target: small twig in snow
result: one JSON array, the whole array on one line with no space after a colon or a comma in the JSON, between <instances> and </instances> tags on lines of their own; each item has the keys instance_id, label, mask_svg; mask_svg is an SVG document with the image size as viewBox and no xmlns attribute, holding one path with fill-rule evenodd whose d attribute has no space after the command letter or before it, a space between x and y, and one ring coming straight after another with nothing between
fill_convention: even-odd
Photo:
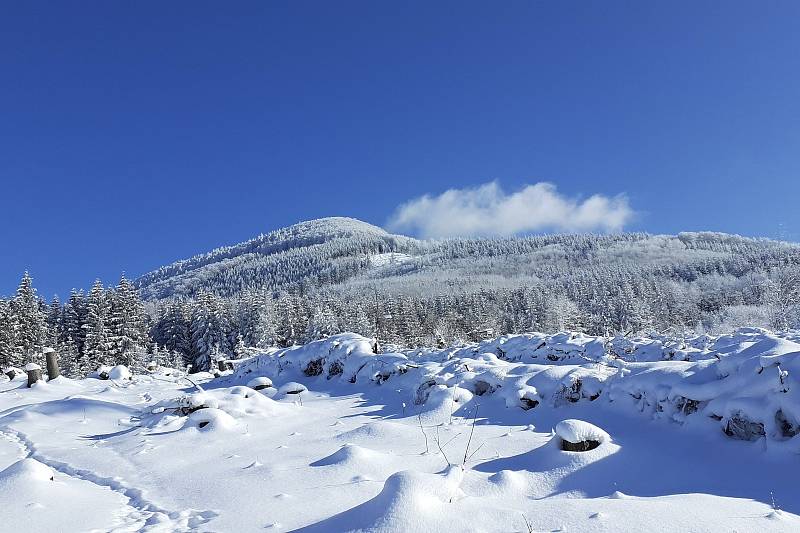
<instances>
[{"instance_id":1,"label":"small twig in snow","mask_svg":"<svg viewBox=\"0 0 800 533\"><path fill-rule=\"evenodd\" d=\"M451 400L451 409L450 413L449 424L452 425L453 411L454 413L455 403L455 397L457 385L453 387L453 392Z\"/></svg>"},{"instance_id":2,"label":"small twig in snow","mask_svg":"<svg viewBox=\"0 0 800 533\"><path fill-rule=\"evenodd\" d=\"M440 443L439 432L439 426L436 426L436 436L435 441L440 451L448 465L448 466L452 466L452 465L446 455Z\"/></svg>"},{"instance_id":3,"label":"small twig in snow","mask_svg":"<svg viewBox=\"0 0 800 533\"><path fill-rule=\"evenodd\" d=\"M427 454L429 453L429 449L427 435L424 430L421 419L421 414L418 415L419 426L424 436L425 440L426 449L425 453Z\"/></svg>"},{"instance_id":4,"label":"small twig in snow","mask_svg":"<svg viewBox=\"0 0 800 533\"><path fill-rule=\"evenodd\" d=\"M462 434L464 433L460 432L459 432L445 443L444 445L443 443L443 447L445 447Z\"/></svg>"},{"instance_id":5,"label":"small twig in snow","mask_svg":"<svg viewBox=\"0 0 800 533\"><path fill-rule=\"evenodd\" d=\"M485 443L482 443L471 453L467 459L469 460L483 447Z\"/></svg>"},{"instance_id":6,"label":"small twig in snow","mask_svg":"<svg viewBox=\"0 0 800 533\"><path fill-rule=\"evenodd\" d=\"M524 513L523 512L522 516L526 526L528 533L533 533L533 528L532 524Z\"/></svg>"},{"instance_id":7,"label":"small twig in snow","mask_svg":"<svg viewBox=\"0 0 800 533\"><path fill-rule=\"evenodd\" d=\"M473 437L476 422L479 405L477 402L476 406L474 411L472 425L469 437L465 451L464 458L462 465L465 465L468 459L469 452L469 448L471 443L472 435Z\"/></svg>"}]
</instances>

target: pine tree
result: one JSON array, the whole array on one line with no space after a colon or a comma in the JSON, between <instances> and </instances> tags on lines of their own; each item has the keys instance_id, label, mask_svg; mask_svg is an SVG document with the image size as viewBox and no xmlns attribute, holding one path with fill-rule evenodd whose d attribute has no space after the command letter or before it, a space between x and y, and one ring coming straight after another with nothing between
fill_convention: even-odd
<instances>
[{"instance_id":1,"label":"pine tree","mask_svg":"<svg viewBox=\"0 0 800 533\"><path fill-rule=\"evenodd\" d=\"M85 377L79 366L79 356L77 343L73 340L72 336L68 336L65 342L61 345L61 349L59 351L59 363L63 374L70 378L76 379Z\"/></svg>"},{"instance_id":2,"label":"pine tree","mask_svg":"<svg viewBox=\"0 0 800 533\"><path fill-rule=\"evenodd\" d=\"M85 326L86 332L82 370L89 368L93 369L100 365L107 365L113 362L109 357L109 322L110 308L107 295L99 278L94 284L88 296L86 322Z\"/></svg>"},{"instance_id":3,"label":"pine tree","mask_svg":"<svg viewBox=\"0 0 800 533\"><path fill-rule=\"evenodd\" d=\"M328 301L318 302L317 306L308 322L305 337L305 342L310 342L314 340L321 339L340 332L338 323L338 319L332 308L331 302Z\"/></svg>"},{"instance_id":4,"label":"pine tree","mask_svg":"<svg viewBox=\"0 0 800 533\"><path fill-rule=\"evenodd\" d=\"M172 351L168 353L168 358L165 364L170 368L183 371L186 367L184 356L176 351Z\"/></svg>"},{"instance_id":5,"label":"pine tree","mask_svg":"<svg viewBox=\"0 0 800 533\"><path fill-rule=\"evenodd\" d=\"M191 311L185 303L177 301L171 301L162 307L159 317L153 327L153 340L161 345L169 352L179 353L182 358L181 368L191 361L191 335L190 331Z\"/></svg>"},{"instance_id":6,"label":"pine tree","mask_svg":"<svg viewBox=\"0 0 800 533\"><path fill-rule=\"evenodd\" d=\"M301 325L303 321L301 317L301 308L295 296L288 294L281 296L278 300L275 307L275 341L278 346L285 347L291 346L299 342L305 330Z\"/></svg>"},{"instance_id":7,"label":"pine tree","mask_svg":"<svg viewBox=\"0 0 800 533\"><path fill-rule=\"evenodd\" d=\"M51 301L47 315L47 345L52 348L59 350L65 339L64 336L65 332L64 321L64 311L57 294Z\"/></svg>"},{"instance_id":8,"label":"pine tree","mask_svg":"<svg viewBox=\"0 0 800 533\"><path fill-rule=\"evenodd\" d=\"M32 279L26 270L11 304L11 320L14 331L14 354L12 354L12 365L21 366L29 362L43 363L41 352L47 337L46 316L42 309L42 304L36 294L36 290L32 287Z\"/></svg>"},{"instance_id":9,"label":"pine tree","mask_svg":"<svg viewBox=\"0 0 800 533\"><path fill-rule=\"evenodd\" d=\"M110 295L110 313L108 321L108 355L115 364L131 365L135 357L146 351L148 339L145 323L143 306L136 291L123 274L115 290Z\"/></svg>"},{"instance_id":10,"label":"pine tree","mask_svg":"<svg viewBox=\"0 0 800 533\"><path fill-rule=\"evenodd\" d=\"M79 359L83 356L86 336L86 327L87 309L87 303L83 291L77 291L73 289L67 302L64 308L64 332L67 337L71 337L71 341L76 349L76 354Z\"/></svg>"},{"instance_id":11,"label":"pine tree","mask_svg":"<svg viewBox=\"0 0 800 533\"><path fill-rule=\"evenodd\" d=\"M15 349L14 332L13 328L10 302L0 299L0 370L17 363L14 358Z\"/></svg>"},{"instance_id":12,"label":"pine tree","mask_svg":"<svg viewBox=\"0 0 800 533\"><path fill-rule=\"evenodd\" d=\"M208 292L202 291L194 305L191 322L191 332L192 354L191 358L192 372L207 371L212 367L212 356L218 357L222 354L231 354L231 349L229 342L229 319L226 315L218 298Z\"/></svg>"}]
</instances>

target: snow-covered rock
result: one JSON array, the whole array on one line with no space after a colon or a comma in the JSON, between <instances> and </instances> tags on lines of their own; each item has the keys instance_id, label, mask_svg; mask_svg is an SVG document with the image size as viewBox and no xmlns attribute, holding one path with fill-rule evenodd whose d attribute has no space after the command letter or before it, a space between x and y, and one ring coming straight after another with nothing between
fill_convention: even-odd
<instances>
[{"instance_id":1,"label":"snow-covered rock","mask_svg":"<svg viewBox=\"0 0 800 533\"><path fill-rule=\"evenodd\" d=\"M606 442L610 442L610 436L603 430L597 426L587 422L575 419L569 419L558 422L554 430L557 437L561 439L561 448L568 451L587 451L597 447Z\"/></svg>"},{"instance_id":2,"label":"snow-covered rock","mask_svg":"<svg viewBox=\"0 0 800 533\"><path fill-rule=\"evenodd\" d=\"M133 377L128 367L122 365L118 365L111 368L108 372L109 379L117 381L124 380L129 380Z\"/></svg>"},{"instance_id":3,"label":"snow-covered rock","mask_svg":"<svg viewBox=\"0 0 800 533\"><path fill-rule=\"evenodd\" d=\"M26 378L26 372L22 369L12 366L8 367L3 368L2 372L10 381L17 380L21 380Z\"/></svg>"},{"instance_id":4,"label":"snow-covered rock","mask_svg":"<svg viewBox=\"0 0 800 533\"><path fill-rule=\"evenodd\" d=\"M307 391L309 389L304 385L297 382L287 382L278 388L278 394L283 395L288 395L299 394Z\"/></svg>"},{"instance_id":5,"label":"snow-covered rock","mask_svg":"<svg viewBox=\"0 0 800 533\"><path fill-rule=\"evenodd\" d=\"M251 380L247 383L247 387L251 388L255 390L259 390L269 388L273 386L272 380L267 377L258 377Z\"/></svg>"},{"instance_id":6,"label":"snow-covered rock","mask_svg":"<svg viewBox=\"0 0 800 533\"><path fill-rule=\"evenodd\" d=\"M94 371L89 373L88 377L105 380L110 379L110 373L113 367L106 365L101 365Z\"/></svg>"}]
</instances>

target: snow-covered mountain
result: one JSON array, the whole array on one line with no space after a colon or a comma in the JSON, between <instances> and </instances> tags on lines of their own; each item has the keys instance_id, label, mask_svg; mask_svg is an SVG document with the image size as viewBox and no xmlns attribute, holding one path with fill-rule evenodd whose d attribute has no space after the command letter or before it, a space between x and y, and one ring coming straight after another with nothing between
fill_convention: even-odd
<instances>
[{"instance_id":1,"label":"snow-covered mountain","mask_svg":"<svg viewBox=\"0 0 800 533\"><path fill-rule=\"evenodd\" d=\"M378 227L352 218L330 217L300 223L273 231L236 245L225 247L162 267L137 279L136 284L145 298L161 298L175 294L192 295L202 288L227 296L249 289L275 289L290 285L316 285L322 283L340 282L369 266L368 256L415 249L419 243L412 238L390 234Z\"/></svg>"},{"instance_id":2,"label":"snow-covered mountain","mask_svg":"<svg viewBox=\"0 0 800 533\"><path fill-rule=\"evenodd\" d=\"M409 285L425 287L417 292L431 292L430 288L458 284L461 289L524 286L536 281L569 278L579 269L585 274L593 270L626 270L631 276L667 278L679 281L692 281L709 274L740 276L758 270L767 270L779 265L800 263L800 246L774 241L713 232L684 233L674 236L634 233L607 235L549 235L493 239L487 238L422 241L409 237L391 234L376 226L352 218L332 217L303 222L267 233L239 244L221 248L167 265L138 278L135 283L145 299L160 299L176 295L191 296L204 289L221 296L233 296L245 290L282 290L305 293L324 286L372 283L379 278L385 291L407 294ZM413 273L413 284L408 282Z\"/></svg>"}]
</instances>

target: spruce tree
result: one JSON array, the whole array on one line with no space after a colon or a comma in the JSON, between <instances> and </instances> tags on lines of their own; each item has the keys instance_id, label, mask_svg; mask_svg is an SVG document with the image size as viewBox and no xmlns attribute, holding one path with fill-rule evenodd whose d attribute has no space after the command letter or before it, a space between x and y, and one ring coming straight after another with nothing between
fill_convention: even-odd
<instances>
[{"instance_id":1,"label":"spruce tree","mask_svg":"<svg viewBox=\"0 0 800 533\"><path fill-rule=\"evenodd\" d=\"M177 353L182 357L181 367L190 362L191 354L191 342L190 325L191 311L186 303L175 301L171 301L161 308L161 314L153 328L153 339L171 353Z\"/></svg>"},{"instance_id":2,"label":"spruce tree","mask_svg":"<svg viewBox=\"0 0 800 533\"><path fill-rule=\"evenodd\" d=\"M213 357L220 357L224 354L230 354L228 318L218 298L208 292L202 291L194 305L191 323L191 332L192 354L191 360L192 372L207 371L212 367Z\"/></svg>"},{"instance_id":3,"label":"spruce tree","mask_svg":"<svg viewBox=\"0 0 800 533\"><path fill-rule=\"evenodd\" d=\"M64 331L66 336L70 338L76 350L76 356L79 358L83 357L86 334L87 303L83 292L72 289L69 299L64 307Z\"/></svg>"},{"instance_id":4,"label":"spruce tree","mask_svg":"<svg viewBox=\"0 0 800 533\"><path fill-rule=\"evenodd\" d=\"M94 284L89 294L87 303L86 332L82 370L89 368L93 369L100 365L107 365L113 362L109 357L109 331L108 327L110 308L107 295L99 278Z\"/></svg>"},{"instance_id":5,"label":"spruce tree","mask_svg":"<svg viewBox=\"0 0 800 533\"><path fill-rule=\"evenodd\" d=\"M11 363L19 367L32 361L42 365L42 349L47 339L46 316L42 308L42 304L32 284L32 279L26 270L11 304L12 324L14 331L14 339L15 347Z\"/></svg>"},{"instance_id":6,"label":"spruce tree","mask_svg":"<svg viewBox=\"0 0 800 533\"><path fill-rule=\"evenodd\" d=\"M146 350L148 339L145 324L144 309L136 291L123 274L115 290L110 293L110 312L108 322L108 355L115 364L129 365Z\"/></svg>"},{"instance_id":7,"label":"spruce tree","mask_svg":"<svg viewBox=\"0 0 800 533\"><path fill-rule=\"evenodd\" d=\"M11 316L11 305L8 301L0 299L0 370L12 365L15 363L14 358L15 349L14 332Z\"/></svg>"},{"instance_id":8,"label":"spruce tree","mask_svg":"<svg viewBox=\"0 0 800 533\"><path fill-rule=\"evenodd\" d=\"M64 323L64 311L57 294L51 301L47 314L47 343L49 347L59 350L65 339L64 336L65 332Z\"/></svg>"}]
</instances>

